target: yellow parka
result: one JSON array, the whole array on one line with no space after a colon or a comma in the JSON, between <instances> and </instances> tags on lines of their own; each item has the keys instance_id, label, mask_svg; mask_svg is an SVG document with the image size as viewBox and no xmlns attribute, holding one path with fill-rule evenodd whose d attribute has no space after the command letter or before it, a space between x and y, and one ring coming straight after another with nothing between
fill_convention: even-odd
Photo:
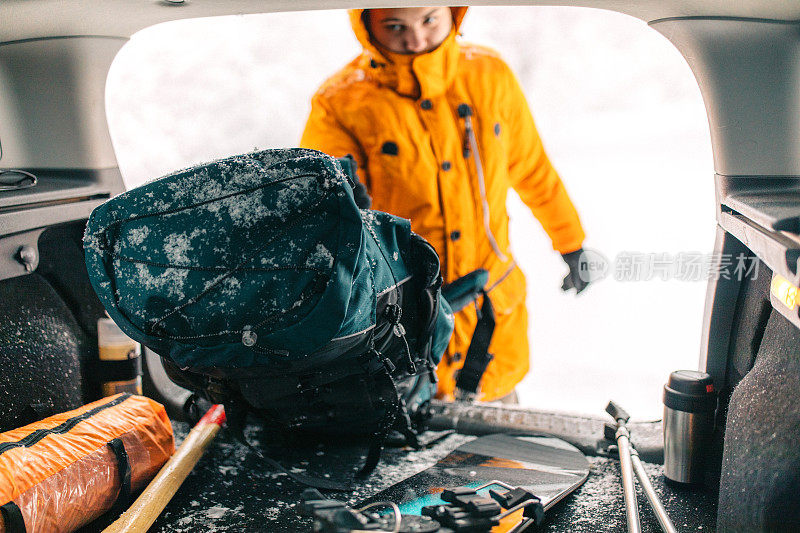
<instances>
[{"instance_id":1,"label":"yellow parka","mask_svg":"<svg viewBox=\"0 0 800 533\"><path fill-rule=\"evenodd\" d=\"M584 236L578 215L544 150L524 96L513 73L497 54L487 48L458 42L456 34L467 8L453 7L454 30L436 50L418 55L401 55L386 51L372 42L360 10L350 10L351 23L364 51L322 85L316 94L300 145L338 156L353 155L358 163L360 177L373 199L372 208L410 219L413 230L428 240L439 254L446 283L481 267L490 271L489 293L495 309L497 325L489 351L495 355L481 382L482 399L489 400L507 395L526 374L529 363L524 276L515 265L509 249L508 220L505 204L509 187L515 190L541 223L558 252L565 253L580 249ZM454 372L461 367L476 324L476 311L471 306L456 315L455 334L438 369L440 397L451 397L454 387ZM464 119L457 113L460 105L469 104L480 158L477 163L468 148ZM476 165L481 164L489 220L484 222L484 199ZM499 247L499 255L493 248L489 232Z\"/></svg>"}]
</instances>

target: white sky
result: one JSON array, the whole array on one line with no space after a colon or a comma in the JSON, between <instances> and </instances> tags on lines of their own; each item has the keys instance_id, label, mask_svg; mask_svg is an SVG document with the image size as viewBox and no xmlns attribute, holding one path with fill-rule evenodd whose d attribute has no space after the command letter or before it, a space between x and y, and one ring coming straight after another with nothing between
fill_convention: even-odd
<instances>
[{"instance_id":1,"label":"white sky","mask_svg":"<svg viewBox=\"0 0 800 533\"><path fill-rule=\"evenodd\" d=\"M588 236L586 245L612 260L620 253L709 253L713 250L714 218L713 168L708 126L699 90L685 61L666 39L640 21L620 14L584 8L515 7L511 8L471 8L461 29L465 39L497 48L519 76L546 146L579 211ZM215 18L164 24L140 32L122 49L108 77L107 102L110 127L121 170L129 187L189 165L258 148L296 146L309 109L309 99L319 84L359 51L344 11L329 11ZM697 367L706 281L615 281L611 275L576 298L558 290L566 268L536 221L514 196L509 198L513 240L518 260L528 277L532 371L518 389L523 403L540 408L600 413L612 397L638 419L660 417L661 388L671 370Z\"/></svg>"}]
</instances>

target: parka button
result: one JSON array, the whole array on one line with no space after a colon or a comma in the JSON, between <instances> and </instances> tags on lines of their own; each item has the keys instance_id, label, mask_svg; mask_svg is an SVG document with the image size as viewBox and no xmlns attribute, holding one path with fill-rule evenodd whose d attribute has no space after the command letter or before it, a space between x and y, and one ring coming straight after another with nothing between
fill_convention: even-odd
<instances>
[{"instance_id":1,"label":"parka button","mask_svg":"<svg viewBox=\"0 0 800 533\"><path fill-rule=\"evenodd\" d=\"M420 107L424 110L428 110L432 109L433 105L430 99L425 99L420 102Z\"/></svg>"},{"instance_id":2,"label":"parka button","mask_svg":"<svg viewBox=\"0 0 800 533\"><path fill-rule=\"evenodd\" d=\"M450 162L448 161L444 161L441 165L442 170L444 171L448 171L450 170L452 166Z\"/></svg>"},{"instance_id":3,"label":"parka button","mask_svg":"<svg viewBox=\"0 0 800 533\"><path fill-rule=\"evenodd\" d=\"M450 238L452 241L456 241L460 239L461 235L460 231L459 230L455 230L450 233Z\"/></svg>"}]
</instances>

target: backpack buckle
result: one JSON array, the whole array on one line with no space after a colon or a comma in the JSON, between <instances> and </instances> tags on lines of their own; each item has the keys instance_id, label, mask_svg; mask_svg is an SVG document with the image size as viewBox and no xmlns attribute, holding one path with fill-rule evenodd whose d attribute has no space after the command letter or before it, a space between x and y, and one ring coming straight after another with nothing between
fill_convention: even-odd
<instances>
[{"instance_id":1,"label":"backpack buckle","mask_svg":"<svg viewBox=\"0 0 800 533\"><path fill-rule=\"evenodd\" d=\"M309 382L314 378L313 374L308 374L304 375L298 376L298 384L297 386L299 395L310 402L318 399L320 395L320 390L319 386L313 385Z\"/></svg>"},{"instance_id":2,"label":"backpack buckle","mask_svg":"<svg viewBox=\"0 0 800 533\"><path fill-rule=\"evenodd\" d=\"M402 315L402 307L395 303L390 303L384 308L383 314L392 325L397 326L400 322Z\"/></svg>"},{"instance_id":3,"label":"backpack buckle","mask_svg":"<svg viewBox=\"0 0 800 533\"><path fill-rule=\"evenodd\" d=\"M369 351L365 352L358 356L358 360L365 374L371 376L383 369L389 374L390 374L396 370L396 365L387 357L373 347Z\"/></svg>"}]
</instances>

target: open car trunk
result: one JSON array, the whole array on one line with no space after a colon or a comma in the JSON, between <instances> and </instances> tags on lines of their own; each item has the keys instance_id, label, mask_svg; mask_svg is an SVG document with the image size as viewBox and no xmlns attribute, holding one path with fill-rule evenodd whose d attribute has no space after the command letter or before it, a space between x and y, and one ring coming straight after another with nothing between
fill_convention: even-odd
<instances>
[{"instance_id":1,"label":"open car trunk","mask_svg":"<svg viewBox=\"0 0 800 533\"><path fill-rule=\"evenodd\" d=\"M798 65L800 5L794 2L637 2L626 5L612 0L566 4L616 9L641 18L672 41L688 61L702 90L711 126L716 171L717 209L716 267L730 272L709 283L700 369L711 373L721 395L714 428L715 438L705 488L692 490L664 485L659 462L660 425L650 425L647 443L654 451L646 466L670 515L680 530L768 531L800 529L800 454L797 446L800 424L800 319L797 305L786 305L771 288L778 274L796 288L800 283L800 143ZM357 7L357 2L202 2L133 4L120 0L105 2L102 9L76 1L5 0L0 6L0 179L13 185L0 191L0 402L0 432L17 427L98 399L96 322L104 312L87 279L81 243L86 218L93 208L124 189L108 133L103 106L105 79L113 57L133 32L158 22L186 17L305 8ZM295 531L309 528L295 513L301 487L268 469L240 443L223 433L155 524L155 531L238 530ZM544 416L529 424L500 407L501 416L484 420L444 415L434 420L436 430L455 425L457 432L420 453L389 450L378 470L347 498L353 504L430 465L473 434L500 431L553 431L593 455L590 480L548 518L547 531L622 531L626 522L616 462L593 447L592 427L581 417ZM342 444L313 450L279 450L274 454L288 465L345 478L364 453L361 447ZM165 386L162 376L151 380L149 391L168 405L179 441L189 428L180 418L186 391ZM758 275L736 276L724 259L740 256L759 262ZM250 442L269 445L271 436L254 424L246 429ZM658 527L638 495L645 531ZM561 430L541 420L557 420L567 430Z\"/></svg>"}]
</instances>

